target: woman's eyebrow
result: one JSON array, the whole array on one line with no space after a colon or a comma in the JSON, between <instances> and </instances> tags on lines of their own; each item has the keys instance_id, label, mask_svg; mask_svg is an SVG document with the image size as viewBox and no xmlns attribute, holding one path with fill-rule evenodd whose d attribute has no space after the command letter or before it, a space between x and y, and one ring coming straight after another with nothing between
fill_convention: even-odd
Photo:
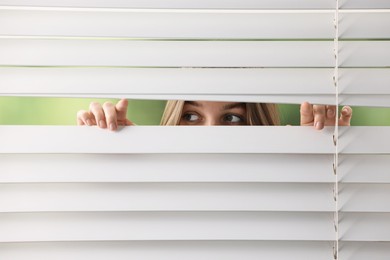
<instances>
[{"instance_id":1,"label":"woman's eyebrow","mask_svg":"<svg viewBox=\"0 0 390 260\"><path fill-rule=\"evenodd\" d=\"M203 106L199 103L194 101L186 101L185 104L193 105L194 106L199 107Z\"/></svg>"},{"instance_id":2,"label":"woman's eyebrow","mask_svg":"<svg viewBox=\"0 0 390 260\"><path fill-rule=\"evenodd\" d=\"M245 103L234 103L232 104L228 104L222 107L224 108L221 110L227 110L235 108L244 108L246 107Z\"/></svg>"}]
</instances>

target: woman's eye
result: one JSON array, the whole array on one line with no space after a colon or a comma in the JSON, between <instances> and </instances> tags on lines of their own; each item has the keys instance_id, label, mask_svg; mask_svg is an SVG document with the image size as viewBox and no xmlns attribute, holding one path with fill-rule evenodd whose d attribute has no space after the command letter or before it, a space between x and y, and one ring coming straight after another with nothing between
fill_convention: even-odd
<instances>
[{"instance_id":1,"label":"woman's eye","mask_svg":"<svg viewBox=\"0 0 390 260\"><path fill-rule=\"evenodd\" d=\"M194 122L198 120L199 120L199 116L195 114L185 114L184 116L183 114L183 119L190 122Z\"/></svg>"},{"instance_id":2,"label":"woman's eye","mask_svg":"<svg viewBox=\"0 0 390 260\"><path fill-rule=\"evenodd\" d=\"M235 115L229 114L230 115L226 115L224 118L224 121L231 123L239 123L243 122L243 119L240 117Z\"/></svg>"}]
</instances>

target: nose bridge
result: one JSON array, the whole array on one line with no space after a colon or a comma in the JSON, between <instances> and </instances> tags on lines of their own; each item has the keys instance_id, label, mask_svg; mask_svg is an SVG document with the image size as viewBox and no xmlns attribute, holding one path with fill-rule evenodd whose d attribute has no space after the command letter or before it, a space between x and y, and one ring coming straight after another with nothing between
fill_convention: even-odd
<instances>
[{"instance_id":1,"label":"nose bridge","mask_svg":"<svg viewBox=\"0 0 390 260\"><path fill-rule=\"evenodd\" d=\"M218 119L214 117L209 115L210 116L206 116L204 120L204 124L202 125L207 126L219 125L219 123Z\"/></svg>"}]
</instances>

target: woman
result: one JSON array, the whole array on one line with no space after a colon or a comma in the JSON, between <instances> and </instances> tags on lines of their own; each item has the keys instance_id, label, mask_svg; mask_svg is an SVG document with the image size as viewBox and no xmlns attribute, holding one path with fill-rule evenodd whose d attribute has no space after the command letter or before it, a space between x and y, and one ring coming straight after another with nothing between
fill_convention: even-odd
<instances>
[{"instance_id":1,"label":"woman","mask_svg":"<svg viewBox=\"0 0 390 260\"><path fill-rule=\"evenodd\" d=\"M161 125L251 125L279 125L279 116L276 104L252 103L224 102L202 101L168 101L161 121ZM77 113L77 121L78 125L97 125L101 128L107 128L114 131L121 125L129 126L135 124L126 117L128 102L125 98L114 104L107 102L102 105L96 102L91 102L89 111L82 110ZM300 113L302 126L315 126L316 129L320 130L327 126L335 125L335 120L336 106L314 105L304 102L301 106ZM348 105L342 109L338 124L341 126L349 126L352 115L352 110Z\"/></svg>"}]
</instances>

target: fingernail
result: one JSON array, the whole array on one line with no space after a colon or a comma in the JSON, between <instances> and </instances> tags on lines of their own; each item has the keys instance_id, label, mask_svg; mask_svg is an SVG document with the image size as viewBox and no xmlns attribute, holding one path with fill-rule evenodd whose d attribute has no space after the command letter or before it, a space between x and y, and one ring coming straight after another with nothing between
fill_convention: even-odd
<instances>
[{"instance_id":1,"label":"fingernail","mask_svg":"<svg viewBox=\"0 0 390 260\"><path fill-rule=\"evenodd\" d=\"M333 117L335 115L335 111L332 109L328 109L327 114L328 112L328 117Z\"/></svg>"},{"instance_id":2,"label":"fingernail","mask_svg":"<svg viewBox=\"0 0 390 260\"><path fill-rule=\"evenodd\" d=\"M87 119L86 122L88 126L91 126L92 124L91 120L89 119Z\"/></svg>"},{"instance_id":3,"label":"fingernail","mask_svg":"<svg viewBox=\"0 0 390 260\"><path fill-rule=\"evenodd\" d=\"M342 115L343 114L345 115L349 113L349 109L348 108L344 108L342 111Z\"/></svg>"},{"instance_id":4,"label":"fingernail","mask_svg":"<svg viewBox=\"0 0 390 260\"><path fill-rule=\"evenodd\" d=\"M104 120L100 120L99 123L99 127L104 128L106 128L106 124Z\"/></svg>"},{"instance_id":5,"label":"fingernail","mask_svg":"<svg viewBox=\"0 0 390 260\"><path fill-rule=\"evenodd\" d=\"M321 122L317 122L315 123L315 127L317 130L321 130L323 127L323 123Z\"/></svg>"},{"instance_id":6,"label":"fingernail","mask_svg":"<svg viewBox=\"0 0 390 260\"><path fill-rule=\"evenodd\" d=\"M113 123L110 124L110 129L111 131L115 131L116 129L116 125Z\"/></svg>"}]
</instances>

